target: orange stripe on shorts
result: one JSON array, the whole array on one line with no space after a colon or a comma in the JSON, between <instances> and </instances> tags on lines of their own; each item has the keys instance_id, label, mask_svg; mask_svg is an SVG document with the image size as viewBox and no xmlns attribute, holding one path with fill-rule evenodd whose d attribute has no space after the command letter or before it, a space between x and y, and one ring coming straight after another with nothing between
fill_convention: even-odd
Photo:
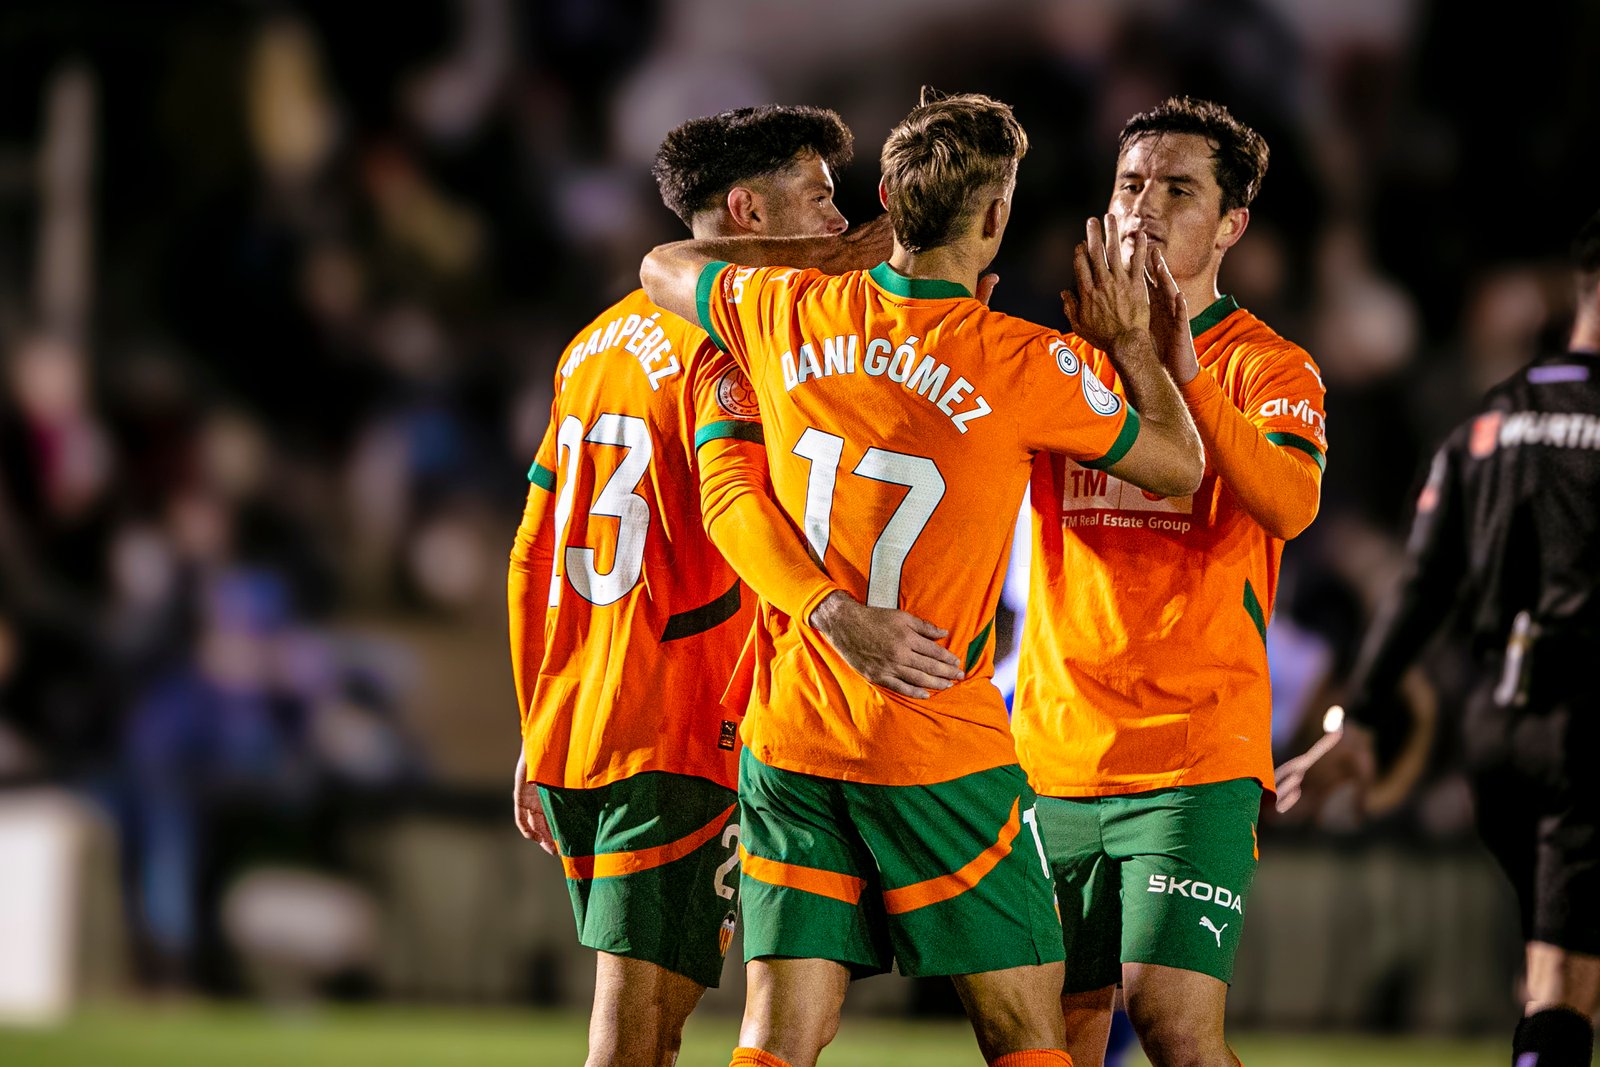
<instances>
[{"instance_id":1,"label":"orange stripe on shorts","mask_svg":"<svg viewBox=\"0 0 1600 1067\"><path fill-rule=\"evenodd\" d=\"M579 880L627 875L642 872L674 861L688 855L713 838L727 821L737 806L733 804L701 828L684 837L660 846L636 850L577 857L561 856L566 877Z\"/></svg>"},{"instance_id":2,"label":"orange stripe on shorts","mask_svg":"<svg viewBox=\"0 0 1600 1067\"><path fill-rule=\"evenodd\" d=\"M1001 829L995 843L957 871L884 892L883 897L888 914L900 914L954 898L972 888L1008 855L1021 826L1018 798L1013 804L1008 821Z\"/></svg>"},{"instance_id":3,"label":"orange stripe on shorts","mask_svg":"<svg viewBox=\"0 0 1600 1067\"><path fill-rule=\"evenodd\" d=\"M780 887L796 889L837 900L852 905L859 903L865 884L865 879L843 873L785 863L752 855L740 844L739 851L742 872L755 880Z\"/></svg>"}]
</instances>

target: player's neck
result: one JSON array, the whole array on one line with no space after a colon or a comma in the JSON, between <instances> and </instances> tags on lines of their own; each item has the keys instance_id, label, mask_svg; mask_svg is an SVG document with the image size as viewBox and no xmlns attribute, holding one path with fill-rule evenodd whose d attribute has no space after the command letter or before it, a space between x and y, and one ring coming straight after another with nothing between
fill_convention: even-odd
<instances>
[{"instance_id":1,"label":"player's neck","mask_svg":"<svg viewBox=\"0 0 1600 1067\"><path fill-rule=\"evenodd\" d=\"M1219 273L1214 269L1192 278L1179 280L1179 287L1183 294L1191 318L1200 315L1221 297L1217 282Z\"/></svg>"},{"instance_id":2,"label":"player's neck","mask_svg":"<svg viewBox=\"0 0 1600 1067\"><path fill-rule=\"evenodd\" d=\"M987 261L978 263L981 253L959 242L945 245L927 251L914 253L906 250L897 240L888 264L900 274L908 278L923 280L942 280L962 286L970 293L976 292L978 280Z\"/></svg>"}]
</instances>

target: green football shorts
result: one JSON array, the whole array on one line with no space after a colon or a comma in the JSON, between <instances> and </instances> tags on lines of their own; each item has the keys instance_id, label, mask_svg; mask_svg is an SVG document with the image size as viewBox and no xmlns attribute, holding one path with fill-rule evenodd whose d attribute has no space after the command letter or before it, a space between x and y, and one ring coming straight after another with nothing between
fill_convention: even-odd
<instances>
[{"instance_id":1,"label":"green football shorts","mask_svg":"<svg viewBox=\"0 0 1600 1067\"><path fill-rule=\"evenodd\" d=\"M1078 798L1039 797L1039 820L1058 889L1067 956L1065 991L1084 992L1119 983L1122 962L1148 963L1200 972L1229 982L1257 860L1256 829L1262 787L1251 778L1117 796Z\"/></svg>"},{"instance_id":2,"label":"green football shorts","mask_svg":"<svg viewBox=\"0 0 1600 1067\"><path fill-rule=\"evenodd\" d=\"M770 768L745 750L740 759L742 890L746 957L820 958L840 962L858 976L887 972L894 961L907 977L966 974L1061 961L1063 945L1051 881L1034 819L1034 795L1018 765L1003 766L932 785L890 786L847 782Z\"/></svg>"},{"instance_id":3,"label":"green football shorts","mask_svg":"<svg viewBox=\"0 0 1600 1067\"><path fill-rule=\"evenodd\" d=\"M733 791L704 779L662 772L645 772L603 787L588 789L538 787L561 858L582 946L653 963L709 987L717 986L736 921L738 852L737 796Z\"/></svg>"}]
</instances>

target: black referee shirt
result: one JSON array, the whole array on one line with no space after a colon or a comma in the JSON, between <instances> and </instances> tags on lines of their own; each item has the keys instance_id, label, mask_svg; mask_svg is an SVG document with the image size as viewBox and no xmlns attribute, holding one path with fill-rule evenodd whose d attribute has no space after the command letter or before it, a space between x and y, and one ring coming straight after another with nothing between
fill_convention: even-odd
<instances>
[{"instance_id":1,"label":"black referee shirt","mask_svg":"<svg viewBox=\"0 0 1600 1067\"><path fill-rule=\"evenodd\" d=\"M1402 675L1444 620L1458 609L1479 659L1488 661L1504 651L1517 613L1527 611L1547 640L1562 643L1600 636L1600 373L1600 355L1570 352L1538 359L1489 392L1479 412L1456 429L1433 458L1410 535L1403 581L1383 606L1364 643L1353 676L1347 715L1391 735L1401 725L1382 710Z\"/></svg>"}]
</instances>

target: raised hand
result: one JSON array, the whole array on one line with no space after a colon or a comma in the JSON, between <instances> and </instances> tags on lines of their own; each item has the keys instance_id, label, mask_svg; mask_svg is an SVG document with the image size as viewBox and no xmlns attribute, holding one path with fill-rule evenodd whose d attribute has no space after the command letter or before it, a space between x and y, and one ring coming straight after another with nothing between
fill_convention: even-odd
<instances>
[{"instance_id":1,"label":"raised hand","mask_svg":"<svg viewBox=\"0 0 1600 1067\"><path fill-rule=\"evenodd\" d=\"M1142 231L1135 234L1132 254L1124 258L1116 218L1108 213L1103 220L1089 219L1086 229L1086 241L1076 247L1074 259L1078 293L1061 292L1064 310L1076 334L1103 351L1110 351L1117 336L1131 330L1149 330L1151 323L1150 297L1146 282L1148 243Z\"/></svg>"},{"instance_id":2,"label":"raised hand","mask_svg":"<svg viewBox=\"0 0 1600 1067\"><path fill-rule=\"evenodd\" d=\"M1190 329L1186 301L1160 250L1152 249L1149 255L1149 269L1147 280L1150 303L1150 330L1162 363L1178 385L1184 385L1200 371Z\"/></svg>"},{"instance_id":3,"label":"raised hand","mask_svg":"<svg viewBox=\"0 0 1600 1067\"><path fill-rule=\"evenodd\" d=\"M949 632L902 610L865 606L843 591L835 591L814 610L810 619L812 626L824 635L851 668L873 684L905 696L921 699L929 697L932 691L942 691L965 676L955 655L936 642L948 636Z\"/></svg>"}]
</instances>

